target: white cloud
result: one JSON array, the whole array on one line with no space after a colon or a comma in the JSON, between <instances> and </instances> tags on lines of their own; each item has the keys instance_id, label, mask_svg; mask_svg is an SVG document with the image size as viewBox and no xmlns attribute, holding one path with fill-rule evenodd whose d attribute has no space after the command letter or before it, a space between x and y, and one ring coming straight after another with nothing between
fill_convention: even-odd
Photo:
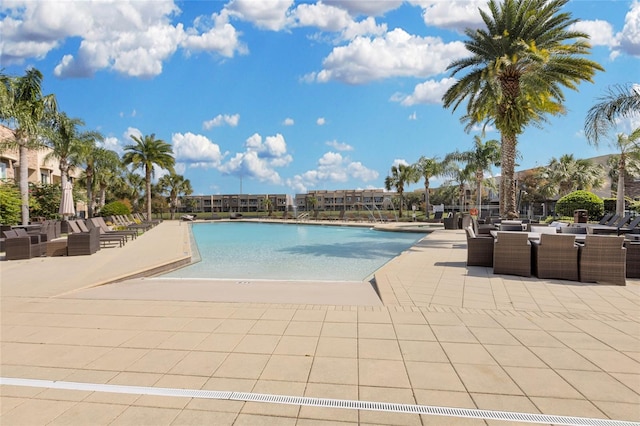
<instances>
[{"instance_id":1,"label":"white cloud","mask_svg":"<svg viewBox=\"0 0 640 426\"><path fill-rule=\"evenodd\" d=\"M176 133L172 135L173 150L175 155L176 162L185 163L192 167L218 167L221 163L225 155L221 153L220 147L203 135L197 135L189 132L184 134L180 133Z\"/></svg>"},{"instance_id":2,"label":"white cloud","mask_svg":"<svg viewBox=\"0 0 640 426\"><path fill-rule=\"evenodd\" d=\"M404 159L394 159L392 166L399 167L397 166L402 165L406 166L410 164Z\"/></svg>"},{"instance_id":3,"label":"white cloud","mask_svg":"<svg viewBox=\"0 0 640 426\"><path fill-rule=\"evenodd\" d=\"M334 141L329 141L325 144L333 148L338 151L353 151L354 148L350 145L345 143L338 142L337 140L332 140Z\"/></svg>"},{"instance_id":4,"label":"white cloud","mask_svg":"<svg viewBox=\"0 0 640 426\"><path fill-rule=\"evenodd\" d=\"M326 152L318 161L317 169L307 171L292 178L286 180L286 184L297 192L303 192L312 187L316 187L323 183L347 182L350 179L355 179L366 182L377 179L379 175L377 171L367 168L359 162L354 162L338 153L332 152Z\"/></svg>"},{"instance_id":5,"label":"white cloud","mask_svg":"<svg viewBox=\"0 0 640 426\"><path fill-rule=\"evenodd\" d=\"M572 25L570 29L588 34L590 38L589 39L590 44L594 46L614 46L618 43L615 38L612 25L608 22L603 20L592 20L590 21L580 21Z\"/></svg>"},{"instance_id":6,"label":"white cloud","mask_svg":"<svg viewBox=\"0 0 640 426\"><path fill-rule=\"evenodd\" d=\"M240 115L238 114L229 115L230 114L220 114L210 120L203 122L203 126L207 131L214 127L218 127L224 125L224 124L228 125L232 127L236 127L239 123Z\"/></svg>"},{"instance_id":7,"label":"white cloud","mask_svg":"<svg viewBox=\"0 0 640 426\"><path fill-rule=\"evenodd\" d=\"M448 1L430 0L411 0L410 3L420 6L423 10L423 20L427 26L433 26L450 29L460 32L462 32L467 28L476 28L484 24L478 11L479 7L487 11L487 0L452 0Z\"/></svg>"},{"instance_id":8,"label":"white cloud","mask_svg":"<svg viewBox=\"0 0 640 426\"><path fill-rule=\"evenodd\" d=\"M413 121L417 120L417 114L418 113L414 112L413 113L409 115L408 119L411 121Z\"/></svg>"},{"instance_id":9,"label":"white cloud","mask_svg":"<svg viewBox=\"0 0 640 426\"><path fill-rule=\"evenodd\" d=\"M133 136L137 138L142 138L143 134L142 133L139 129L132 127L128 127L123 134L124 139L126 140L128 144L134 143L132 137Z\"/></svg>"},{"instance_id":10,"label":"white cloud","mask_svg":"<svg viewBox=\"0 0 640 426\"><path fill-rule=\"evenodd\" d=\"M402 0L360 0L356 1L350 0L325 0L324 3L346 9L350 14L355 16L359 14L380 16L389 11L397 8L401 6L403 2Z\"/></svg>"},{"instance_id":11,"label":"white cloud","mask_svg":"<svg viewBox=\"0 0 640 426\"><path fill-rule=\"evenodd\" d=\"M284 122L283 120L283 125L286 126L293 126L295 123L293 118L285 118Z\"/></svg>"},{"instance_id":12,"label":"white cloud","mask_svg":"<svg viewBox=\"0 0 640 426\"><path fill-rule=\"evenodd\" d=\"M296 7L294 14L297 26L312 26L324 31L336 32L344 29L353 21L348 12L342 9L318 2L314 4L301 4Z\"/></svg>"},{"instance_id":13,"label":"white cloud","mask_svg":"<svg viewBox=\"0 0 640 426\"><path fill-rule=\"evenodd\" d=\"M625 24L622 31L618 36L621 51L633 56L640 57L640 1L634 0L629 11L625 17Z\"/></svg>"},{"instance_id":14,"label":"white cloud","mask_svg":"<svg viewBox=\"0 0 640 426\"><path fill-rule=\"evenodd\" d=\"M398 94L394 94L390 100L398 102L405 106L410 106L418 104L438 104L442 103L442 97L444 94L457 80L453 78L444 78L440 81L428 80L415 86L414 91L411 95Z\"/></svg>"},{"instance_id":15,"label":"white cloud","mask_svg":"<svg viewBox=\"0 0 640 426\"><path fill-rule=\"evenodd\" d=\"M123 153L123 148L118 138L112 137L105 137L101 144L100 144L103 148L117 152L120 157Z\"/></svg>"},{"instance_id":16,"label":"white cloud","mask_svg":"<svg viewBox=\"0 0 640 426\"><path fill-rule=\"evenodd\" d=\"M316 120L316 124L320 126L322 126L326 124L326 121L324 117L320 117Z\"/></svg>"},{"instance_id":17,"label":"white cloud","mask_svg":"<svg viewBox=\"0 0 640 426\"><path fill-rule=\"evenodd\" d=\"M443 73L452 60L468 56L468 52L463 43L458 41L447 43L436 37L423 37L412 35L397 27L383 36L371 39L364 37L357 37L347 45L336 47L323 62L324 69L314 75L318 82L326 82L332 80L336 80L352 84L360 84L392 77L426 77Z\"/></svg>"},{"instance_id":18,"label":"white cloud","mask_svg":"<svg viewBox=\"0 0 640 426\"><path fill-rule=\"evenodd\" d=\"M204 26L203 19L197 19L194 27L185 31L181 22L174 25L170 21L181 12L173 0L88 0L80 2L73 2L72 7L61 7L59 2L5 1L3 5L3 17L0 21L0 30L3 44L0 50L0 62L7 65L20 64L30 58L42 59L53 50L72 38L80 40L77 52L63 55L54 70L54 75L61 78L88 77L102 69L109 69L128 76L147 78L154 77L162 72L163 63L182 47L189 53L193 51L212 51L229 58L236 52L243 53L247 50L239 41L234 27L229 24L227 12L212 16L211 25Z\"/></svg>"},{"instance_id":19,"label":"white cloud","mask_svg":"<svg viewBox=\"0 0 640 426\"><path fill-rule=\"evenodd\" d=\"M287 148L285 138L280 134L266 137L263 141L262 136L256 133L248 138L245 143L245 151L240 153L236 153L229 161L223 164L218 168L221 173L257 179L262 182L268 182L274 184L279 184L283 181L276 169L289 165L293 159L291 155L287 153Z\"/></svg>"},{"instance_id":20,"label":"white cloud","mask_svg":"<svg viewBox=\"0 0 640 426\"><path fill-rule=\"evenodd\" d=\"M225 7L231 15L252 23L260 28L276 31L280 30L286 27L290 20L289 15L289 10L293 4L293 0L263 0L259 1L251 0L233 0Z\"/></svg>"}]
</instances>

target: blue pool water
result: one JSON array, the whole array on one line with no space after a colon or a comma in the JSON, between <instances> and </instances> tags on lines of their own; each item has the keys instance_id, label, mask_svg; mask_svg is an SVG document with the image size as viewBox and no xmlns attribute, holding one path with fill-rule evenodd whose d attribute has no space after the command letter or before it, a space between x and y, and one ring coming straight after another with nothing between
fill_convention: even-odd
<instances>
[{"instance_id":1,"label":"blue pool water","mask_svg":"<svg viewBox=\"0 0 640 426\"><path fill-rule=\"evenodd\" d=\"M281 224L218 222L192 225L193 234L202 261L164 275L162 277L185 278L252 279L344 281L364 280L388 261L416 243L424 234L376 231L366 228Z\"/></svg>"}]
</instances>

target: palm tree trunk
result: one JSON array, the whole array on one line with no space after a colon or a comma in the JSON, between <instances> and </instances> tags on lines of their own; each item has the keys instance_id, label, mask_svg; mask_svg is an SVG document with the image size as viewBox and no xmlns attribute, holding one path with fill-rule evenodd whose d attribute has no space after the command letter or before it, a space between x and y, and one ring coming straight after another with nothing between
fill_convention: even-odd
<instances>
[{"instance_id":1,"label":"palm tree trunk","mask_svg":"<svg viewBox=\"0 0 640 426\"><path fill-rule=\"evenodd\" d=\"M28 225L30 220L29 215L29 193L28 170L28 157L29 151L26 145L26 141L24 141L19 144L19 162L20 166L19 171L19 183L21 199L21 219L23 225Z\"/></svg>"},{"instance_id":2,"label":"palm tree trunk","mask_svg":"<svg viewBox=\"0 0 640 426\"><path fill-rule=\"evenodd\" d=\"M622 216L624 215L625 205L625 179L624 181L626 165L625 154L621 154L619 158L618 171L617 195L616 200L616 213Z\"/></svg>"},{"instance_id":3,"label":"palm tree trunk","mask_svg":"<svg viewBox=\"0 0 640 426\"><path fill-rule=\"evenodd\" d=\"M515 174L515 165L516 145L517 141L515 135L508 135L502 134L501 155L501 169L502 174L501 181L501 188L504 195L501 195L501 202L504 202L504 206L500 206L503 213L503 217L517 215L516 208L516 194L514 178Z\"/></svg>"},{"instance_id":4,"label":"palm tree trunk","mask_svg":"<svg viewBox=\"0 0 640 426\"><path fill-rule=\"evenodd\" d=\"M429 220L429 182L427 178L425 178L425 218Z\"/></svg>"},{"instance_id":5,"label":"palm tree trunk","mask_svg":"<svg viewBox=\"0 0 640 426\"><path fill-rule=\"evenodd\" d=\"M151 170L147 165L145 168L146 196L147 206L147 220L151 220L152 217L151 214Z\"/></svg>"},{"instance_id":6,"label":"palm tree trunk","mask_svg":"<svg viewBox=\"0 0 640 426\"><path fill-rule=\"evenodd\" d=\"M478 211L478 215L479 217L481 212L482 192L482 186L484 175L484 173L482 169L478 169L476 172L476 192L477 190L476 199L476 208Z\"/></svg>"},{"instance_id":7,"label":"palm tree trunk","mask_svg":"<svg viewBox=\"0 0 640 426\"><path fill-rule=\"evenodd\" d=\"M86 182L87 202L87 214L89 218L93 217L93 172L91 167L87 166L85 170L85 175L87 183Z\"/></svg>"}]
</instances>

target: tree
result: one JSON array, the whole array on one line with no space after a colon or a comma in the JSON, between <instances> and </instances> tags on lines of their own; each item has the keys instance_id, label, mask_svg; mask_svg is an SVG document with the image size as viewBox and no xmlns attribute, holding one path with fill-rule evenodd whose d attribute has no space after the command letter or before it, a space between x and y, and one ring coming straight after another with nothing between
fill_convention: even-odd
<instances>
[{"instance_id":1,"label":"tree","mask_svg":"<svg viewBox=\"0 0 640 426\"><path fill-rule=\"evenodd\" d=\"M413 166L424 180L425 194L425 217L429 218L429 207L430 203L429 194L430 183L429 180L433 177L440 176L444 171L444 162L439 161L438 157L433 157L429 158L421 156L417 163L413 165Z\"/></svg>"},{"instance_id":2,"label":"tree","mask_svg":"<svg viewBox=\"0 0 640 426\"><path fill-rule=\"evenodd\" d=\"M158 185L162 188L162 192L167 191L169 192L169 196L170 202L169 206L170 210L171 220L175 219L175 213L177 206L178 197L182 195L190 195L193 191L190 181L183 176L173 173L161 177L158 182Z\"/></svg>"},{"instance_id":3,"label":"tree","mask_svg":"<svg viewBox=\"0 0 640 426\"><path fill-rule=\"evenodd\" d=\"M97 132L91 131L80 132L77 127L85 124L81 119L68 117L66 114L61 112L56 114L53 120L51 128L46 129L45 134L48 140L48 145L52 150L44 159L54 159L58 160L61 177L61 188L64 189L69 177L69 170L75 167L82 163L84 153L86 152L85 146L90 146L95 143L95 139L102 139L102 135ZM64 203L65 192L63 189L61 203Z\"/></svg>"},{"instance_id":4,"label":"tree","mask_svg":"<svg viewBox=\"0 0 640 426\"><path fill-rule=\"evenodd\" d=\"M630 117L636 114L640 113L640 85L636 84L629 84L625 85L617 85L609 88L606 95L600 98L598 103L589 109L585 122L584 130L588 141L597 147L601 137L607 134L617 123L617 119L621 118Z\"/></svg>"},{"instance_id":5,"label":"tree","mask_svg":"<svg viewBox=\"0 0 640 426\"><path fill-rule=\"evenodd\" d=\"M636 128L630 135L618 134L616 148L619 152L617 159L617 172L616 205L616 213L620 215L624 215L625 205L625 178L629 170L637 171L640 166L640 148L637 146L640 141L640 128Z\"/></svg>"},{"instance_id":6,"label":"tree","mask_svg":"<svg viewBox=\"0 0 640 426\"><path fill-rule=\"evenodd\" d=\"M546 177L550 183L556 187L556 193L562 197L576 190L589 190L595 187L601 187L604 182L604 172L602 167L587 159L575 159L573 154L564 154L558 159L552 158L549 164L545 169Z\"/></svg>"},{"instance_id":7,"label":"tree","mask_svg":"<svg viewBox=\"0 0 640 426\"><path fill-rule=\"evenodd\" d=\"M107 189L115 187L120 180L120 172L122 165L120 158L115 151L104 149L97 149L94 154L90 169L93 176L93 184L97 191L97 195L94 200L89 199L88 203L95 206L99 209L105 206L107 199Z\"/></svg>"},{"instance_id":8,"label":"tree","mask_svg":"<svg viewBox=\"0 0 640 426\"><path fill-rule=\"evenodd\" d=\"M87 201L87 209L88 217L93 217L95 208L97 204L96 197L94 189L99 190L98 181L103 168L110 168L116 171L121 165L119 156L113 151L108 150L102 147L96 146L95 141L88 141L82 144L81 143L79 156L82 162L84 169L84 173Z\"/></svg>"},{"instance_id":9,"label":"tree","mask_svg":"<svg viewBox=\"0 0 640 426\"><path fill-rule=\"evenodd\" d=\"M387 176L385 180L385 188L388 190L395 188L399 198L399 217L402 217L402 212L404 201L404 190L405 184L408 184L417 182L419 178L417 171L412 165L400 164L397 166L391 166L391 175Z\"/></svg>"},{"instance_id":10,"label":"tree","mask_svg":"<svg viewBox=\"0 0 640 426\"><path fill-rule=\"evenodd\" d=\"M480 137L476 135L474 138L474 148L463 152L457 151L448 155L446 161L452 160L464 162L470 169L474 170L476 187L476 207L480 214L482 201L482 191L485 172L491 173L491 167L500 165L500 146L498 140L490 140L484 143Z\"/></svg>"},{"instance_id":11,"label":"tree","mask_svg":"<svg viewBox=\"0 0 640 426\"><path fill-rule=\"evenodd\" d=\"M151 219L151 201L152 197L151 188L151 180L153 175L154 165L173 172L173 167L175 163L171 145L164 141L156 138L154 134L139 137L132 135L130 136L136 145L128 145L124 147L123 163L126 165L132 165L134 169L140 168L144 169L146 189L146 202L147 218Z\"/></svg>"},{"instance_id":12,"label":"tree","mask_svg":"<svg viewBox=\"0 0 640 426\"><path fill-rule=\"evenodd\" d=\"M451 182L456 184L457 191L460 201L460 211L464 211L466 202L465 187L466 183L471 179L475 172L475 170L468 164L463 167L457 162L451 159L446 163L444 175L450 178Z\"/></svg>"},{"instance_id":13,"label":"tree","mask_svg":"<svg viewBox=\"0 0 640 426\"><path fill-rule=\"evenodd\" d=\"M1 87L0 94L0 119L10 124L15 134L15 143L19 150L19 183L21 198L21 214L22 224L29 224L29 193L28 170L28 154L30 149L36 149L42 146L42 137L45 120L51 119L57 108L55 96L51 94L47 95L42 95L42 84L43 76L41 72L34 68L29 68L23 77L12 77L0 74Z\"/></svg>"},{"instance_id":14,"label":"tree","mask_svg":"<svg viewBox=\"0 0 640 426\"><path fill-rule=\"evenodd\" d=\"M518 135L522 133L527 125L540 123L545 120L545 114L562 114L564 97L561 86L576 90L578 83L584 80L591 81L595 71L603 69L600 65L581 56L589 53L590 46L586 41L588 34L566 29L577 21L560 10L569 0L505 0L499 4L497 0L490 0L488 4L489 12L479 11L487 29L467 29L465 33L469 39L464 44L472 56L452 62L448 67L453 77L464 70L470 71L455 83L443 96L444 106L454 110L467 99L467 111L462 121L467 121L467 129L476 124L493 123L501 134L501 211L503 215L516 215L515 161Z\"/></svg>"}]
</instances>

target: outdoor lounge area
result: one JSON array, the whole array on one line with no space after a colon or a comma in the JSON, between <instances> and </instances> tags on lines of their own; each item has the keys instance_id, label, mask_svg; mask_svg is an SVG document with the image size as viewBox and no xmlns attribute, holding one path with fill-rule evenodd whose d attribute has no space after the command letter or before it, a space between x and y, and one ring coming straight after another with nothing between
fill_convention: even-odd
<instances>
[{"instance_id":1,"label":"outdoor lounge area","mask_svg":"<svg viewBox=\"0 0 640 426\"><path fill-rule=\"evenodd\" d=\"M1 377L14 380L1 382L2 424L204 424L337 424L494 424L489 416L498 412L523 420L542 421L541 415L572 416L596 425L595 420L637 421L640 399L636 378L640 367L637 311L640 304L640 279L628 279L625 287L492 274L489 267L466 267L466 238L463 231L436 231L375 273L381 305L362 305L347 299L346 289L322 293L294 283L212 283L141 279L105 284L184 260L189 253L188 224L167 220L155 230L114 250L102 250L91 256L28 259L1 263L2 343ZM338 402L374 402L378 410L338 408ZM301 397L330 399L336 406L298 405ZM256 398L263 394L283 397L291 403L277 404ZM391 403L423 410L419 413L390 411ZM219 391L222 399L207 398Z\"/></svg>"}]
</instances>

